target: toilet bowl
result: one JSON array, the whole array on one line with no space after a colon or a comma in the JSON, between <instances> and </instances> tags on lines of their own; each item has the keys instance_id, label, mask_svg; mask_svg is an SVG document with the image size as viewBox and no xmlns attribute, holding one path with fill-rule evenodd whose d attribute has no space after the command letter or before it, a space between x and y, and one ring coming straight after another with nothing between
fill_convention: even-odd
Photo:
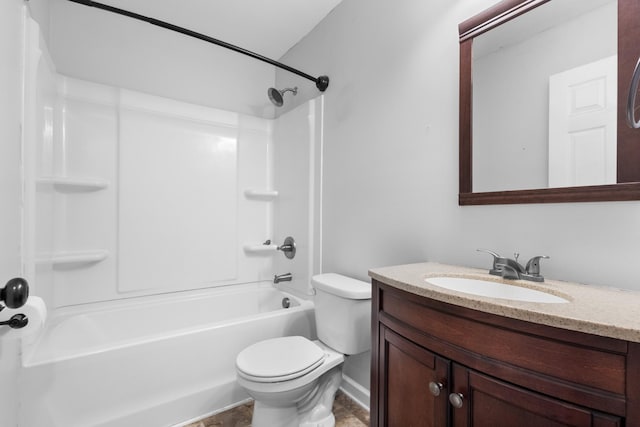
<instances>
[{"instance_id":1,"label":"toilet bowl","mask_svg":"<svg viewBox=\"0 0 640 427\"><path fill-rule=\"evenodd\" d=\"M316 323L319 340L312 341L304 337L296 336L282 337L261 341L246 348L238 354L236 361L237 381L255 401L252 422L252 427L335 427L335 422L332 407L336 392L342 382L342 366L346 354L356 354L370 349L370 334L369 329L371 288L369 283L334 274L324 274L312 277L312 284L316 290Z\"/></svg>"}]
</instances>

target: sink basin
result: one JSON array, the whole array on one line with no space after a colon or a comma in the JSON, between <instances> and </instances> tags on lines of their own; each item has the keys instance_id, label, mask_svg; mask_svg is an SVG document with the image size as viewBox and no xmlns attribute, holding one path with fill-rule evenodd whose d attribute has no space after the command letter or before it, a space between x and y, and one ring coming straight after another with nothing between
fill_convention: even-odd
<instances>
[{"instance_id":1,"label":"sink basin","mask_svg":"<svg viewBox=\"0 0 640 427\"><path fill-rule=\"evenodd\" d=\"M565 303L570 302L566 299L549 293L513 285L471 278L457 277L431 277L424 280L433 285L451 290L474 295L493 298L542 303Z\"/></svg>"}]
</instances>

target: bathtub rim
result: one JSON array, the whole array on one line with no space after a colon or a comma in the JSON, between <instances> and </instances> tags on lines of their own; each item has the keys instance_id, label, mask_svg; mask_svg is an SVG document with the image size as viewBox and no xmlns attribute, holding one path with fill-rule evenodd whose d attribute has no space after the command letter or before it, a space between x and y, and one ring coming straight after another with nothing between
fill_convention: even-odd
<instances>
[{"instance_id":1,"label":"bathtub rim","mask_svg":"<svg viewBox=\"0 0 640 427\"><path fill-rule=\"evenodd\" d=\"M289 313L314 309L314 302L310 299L306 299L279 288L268 282L255 282L244 284L185 291L167 294L149 295L124 299L62 307L54 310L36 339L28 343L23 340L22 353L22 367L27 368L71 360L83 357L88 357L116 350L173 338L178 336L189 335L255 320L276 316L283 316ZM37 351L47 333L57 324L69 318L96 312L110 312L125 311L150 304L163 304L196 300L205 297L213 297L218 295L241 294L249 291L272 290L278 292L297 304L285 309L280 309L231 318L226 320L180 328L167 332L150 334L139 337L122 340L107 345L93 346L67 355L57 356L47 355L36 359Z\"/></svg>"}]
</instances>

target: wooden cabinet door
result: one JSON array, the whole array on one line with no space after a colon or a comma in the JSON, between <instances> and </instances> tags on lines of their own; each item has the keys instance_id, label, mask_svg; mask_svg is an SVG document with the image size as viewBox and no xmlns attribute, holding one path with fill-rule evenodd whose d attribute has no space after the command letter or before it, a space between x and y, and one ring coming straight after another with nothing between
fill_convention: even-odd
<instances>
[{"instance_id":1,"label":"wooden cabinet door","mask_svg":"<svg viewBox=\"0 0 640 427\"><path fill-rule=\"evenodd\" d=\"M380 365L382 372L379 378L380 386L379 425L389 427L442 427L448 425L448 388L449 362L437 356L423 348L393 332L381 325L380 334ZM441 389L430 390L430 382L433 389L435 385L441 385Z\"/></svg>"},{"instance_id":2,"label":"wooden cabinet door","mask_svg":"<svg viewBox=\"0 0 640 427\"><path fill-rule=\"evenodd\" d=\"M453 426L458 427L537 427L541 426L548 427L573 426L578 427L618 427L622 425L620 418L603 414L521 388L498 380L468 369L454 363L452 375L453 380L452 393L460 393L462 397L462 407L452 409Z\"/></svg>"}]
</instances>

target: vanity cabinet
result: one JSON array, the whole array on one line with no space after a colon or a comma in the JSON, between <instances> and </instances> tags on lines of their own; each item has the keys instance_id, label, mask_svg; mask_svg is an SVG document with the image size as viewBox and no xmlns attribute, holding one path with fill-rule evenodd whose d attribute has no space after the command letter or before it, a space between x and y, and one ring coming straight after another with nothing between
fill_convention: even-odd
<instances>
[{"instance_id":1,"label":"vanity cabinet","mask_svg":"<svg viewBox=\"0 0 640 427\"><path fill-rule=\"evenodd\" d=\"M382 408L382 419L391 421L377 425L417 426L447 426L448 411L446 387L450 370L450 362L382 326L381 337L380 354L386 368L382 386L385 391L385 403ZM436 389L435 393L429 390L430 385Z\"/></svg>"},{"instance_id":2,"label":"vanity cabinet","mask_svg":"<svg viewBox=\"0 0 640 427\"><path fill-rule=\"evenodd\" d=\"M623 427L640 426L640 344L512 319L445 303L403 291L373 280L371 416L371 427L466 426L568 426Z\"/></svg>"}]
</instances>

